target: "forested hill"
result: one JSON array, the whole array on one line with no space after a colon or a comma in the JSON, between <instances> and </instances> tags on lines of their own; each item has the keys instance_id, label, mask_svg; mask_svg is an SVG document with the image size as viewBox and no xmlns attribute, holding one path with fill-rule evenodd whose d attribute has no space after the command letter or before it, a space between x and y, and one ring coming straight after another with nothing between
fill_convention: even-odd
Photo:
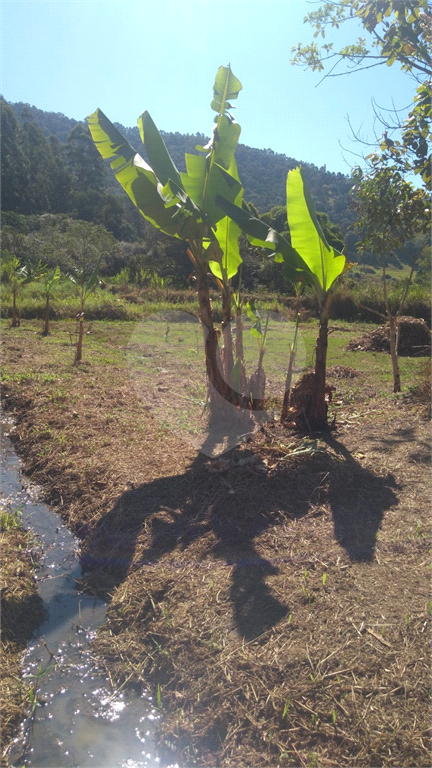
<instances>
[{"instance_id":1,"label":"forested hill","mask_svg":"<svg viewBox=\"0 0 432 768\"><path fill-rule=\"evenodd\" d=\"M328 172L325 167L319 168L303 159L297 159L273 152L271 149L259 150L240 144L236 152L239 174L245 190L245 199L254 204L261 214L278 205L285 205L286 195L286 175L289 170L301 164L311 190L317 210L325 212L333 223L339 225L344 235L353 219L353 215L348 206L348 192L353 182L344 174ZM9 104L21 123L30 119L36 123L46 137L55 136L61 144L66 142L71 132L78 122L59 113L45 112L33 106L20 102ZM185 152L194 153L196 145L205 143L208 139L200 133L196 135L161 132L168 149L179 170L185 170L184 161ZM116 126L138 152L144 154L137 126L129 129L117 123ZM115 193L117 190L114 184L110 191Z\"/></svg>"},{"instance_id":2,"label":"forested hill","mask_svg":"<svg viewBox=\"0 0 432 768\"><path fill-rule=\"evenodd\" d=\"M78 121L67 117L61 113L47 112L19 101L18 103L10 103L10 105L21 123L30 116L40 127L46 137L53 135L62 143L66 141L70 133Z\"/></svg>"}]
</instances>

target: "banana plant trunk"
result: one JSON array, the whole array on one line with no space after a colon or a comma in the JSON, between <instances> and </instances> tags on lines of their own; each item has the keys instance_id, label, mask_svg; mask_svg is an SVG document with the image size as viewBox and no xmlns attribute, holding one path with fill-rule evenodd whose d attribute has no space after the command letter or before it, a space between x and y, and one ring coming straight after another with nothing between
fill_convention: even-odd
<instances>
[{"instance_id":1,"label":"banana plant trunk","mask_svg":"<svg viewBox=\"0 0 432 768\"><path fill-rule=\"evenodd\" d=\"M76 348L75 363L81 362L82 358L83 335L84 333L84 315L85 314L81 313L78 320L79 325L78 328L78 338Z\"/></svg>"},{"instance_id":2,"label":"banana plant trunk","mask_svg":"<svg viewBox=\"0 0 432 768\"><path fill-rule=\"evenodd\" d=\"M327 413L328 407L326 401L326 369L328 338L328 318L329 302L328 301L320 313L319 332L316 342L315 353L315 370L313 391L311 400L305 414L309 428L313 431L324 431L328 429Z\"/></svg>"},{"instance_id":3,"label":"banana plant trunk","mask_svg":"<svg viewBox=\"0 0 432 768\"><path fill-rule=\"evenodd\" d=\"M231 388L222 375L218 359L219 352L218 347L218 333L216 328L214 327L209 292L209 285L206 265L198 263L196 269L197 290L198 294L200 320L204 328L205 336L205 353L206 369L210 387L209 386L210 400L214 395L214 390L225 399L229 401L231 398Z\"/></svg>"},{"instance_id":4,"label":"banana plant trunk","mask_svg":"<svg viewBox=\"0 0 432 768\"><path fill-rule=\"evenodd\" d=\"M240 305L236 311L236 324L235 347L235 353L236 359L239 363L239 395L246 395L247 383L244 359L243 336L243 328L242 309Z\"/></svg>"},{"instance_id":5,"label":"banana plant trunk","mask_svg":"<svg viewBox=\"0 0 432 768\"><path fill-rule=\"evenodd\" d=\"M232 388L232 374L234 363L232 338L231 327L231 289L229 285L224 287L222 294L223 313L222 322L223 344L223 361L224 377L227 384Z\"/></svg>"},{"instance_id":6,"label":"banana plant trunk","mask_svg":"<svg viewBox=\"0 0 432 768\"><path fill-rule=\"evenodd\" d=\"M292 347L290 351L289 361L285 383L285 389L282 410L280 420L282 423L288 418L288 414L292 385L292 377L293 371L297 348L297 340L300 317L300 313L297 313L295 332Z\"/></svg>"},{"instance_id":7,"label":"banana plant trunk","mask_svg":"<svg viewBox=\"0 0 432 768\"><path fill-rule=\"evenodd\" d=\"M50 331L49 330L49 315L50 307L49 302L49 298L47 295L46 302L44 320L44 328L42 333L43 337L49 335Z\"/></svg>"},{"instance_id":8,"label":"banana plant trunk","mask_svg":"<svg viewBox=\"0 0 432 768\"><path fill-rule=\"evenodd\" d=\"M17 290L13 288L12 295L13 299L12 312L12 320L11 327L15 328L20 326L20 319L16 303L17 294Z\"/></svg>"},{"instance_id":9,"label":"banana plant trunk","mask_svg":"<svg viewBox=\"0 0 432 768\"><path fill-rule=\"evenodd\" d=\"M255 371L251 376L249 380L249 390L252 403L252 410L264 410L265 406L266 375L263 366L263 359L265 350L263 347L260 351L257 369Z\"/></svg>"}]
</instances>

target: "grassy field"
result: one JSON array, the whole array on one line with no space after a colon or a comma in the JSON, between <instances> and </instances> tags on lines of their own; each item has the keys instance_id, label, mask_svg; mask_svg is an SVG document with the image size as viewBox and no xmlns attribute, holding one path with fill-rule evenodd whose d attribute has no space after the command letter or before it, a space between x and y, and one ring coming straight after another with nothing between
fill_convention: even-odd
<instances>
[{"instance_id":1,"label":"grassy field","mask_svg":"<svg viewBox=\"0 0 432 768\"><path fill-rule=\"evenodd\" d=\"M198 316L198 304L194 289L176 289L171 287L155 290L151 288L138 289L136 285L111 285L107 282L88 297L86 304L86 317L91 320L115 320L136 321L163 310L188 311ZM348 276L340 283L333 299L331 313L335 320L377 322L376 312L385 313L381 278L378 270L375 274L352 279ZM307 292L300 299L284 294L273 293L263 290L246 291L246 300L254 299L263 311L277 311L291 320L299 308L303 316L316 315L317 308L313 295ZM45 311L45 300L42 286L36 282L22 286L17 304L22 319L43 319ZM72 322L80 308L79 301L71 283L61 283L52 298L51 316L54 320L68 319ZM404 314L423 318L430 327L430 286L413 284L405 304ZM389 284L389 299L393 310L398 307L407 274L405 270L390 270L392 278ZM1 317L12 316L12 301L10 288L6 282L1 285ZM213 312L216 322L221 320L221 305L219 292L211 291Z\"/></svg>"},{"instance_id":2,"label":"grassy field","mask_svg":"<svg viewBox=\"0 0 432 768\"><path fill-rule=\"evenodd\" d=\"M112 320L87 322L82 365L73 365L73 323L54 321L50 337L40 337L40 322L25 320L14 330L3 320L3 404L17 421L16 444L28 472L82 542L83 589L112 596L107 619L92 647L115 685L150 686L162 712L160 751L162 763L229 768L304 766L429 766L430 689L427 681L430 613L429 470L430 449L426 399L429 362L426 358L400 358L403 393L393 396L389 354L346 351L347 343L371 328L370 324L331 320L327 379L335 389L330 414L337 426L328 435L306 436L284 428L277 422L293 325L282 317L272 317L264 363L273 420L253 426L250 413L238 418L233 448L221 454L208 450L212 416L206 407L202 334L193 318L164 313L130 322ZM307 368L313 361L316 320L302 321L298 366ZM246 337L248 374L256 364L256 341Z\"/></svg>"}]
</instances>

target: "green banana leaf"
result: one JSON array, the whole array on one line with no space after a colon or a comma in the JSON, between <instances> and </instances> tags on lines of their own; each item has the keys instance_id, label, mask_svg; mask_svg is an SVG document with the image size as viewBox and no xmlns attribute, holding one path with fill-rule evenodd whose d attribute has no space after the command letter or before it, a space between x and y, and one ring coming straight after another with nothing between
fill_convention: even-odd
<instances>
[{"instance_id":1,"label":"green banana leaf","mask_svg":"<svg viewBox=\"0 0 432 768\"><path fill-rule=\"evenodd\" d=\"M116 170L135 158L136 152L100 109L97 110L86 118L90 132L94 142L99 152L104 159L109 159L112 170L116 173Z\"/></svg>"},{"instance_id":2,"label":"green banana leaf","mask_svg":"<svg viewBox=\"0 0 432 768\"><path fill-rule=\"evenodd\" d=\"M250 334L256 338L262 339L263 335L262 326L262 319L260 313L256 309L255 305L253 301L248 301L246 305L247 316L251 320L253 324L250 329Z\"/></svg>"},{"instance_id":3,"label":"green banana leaf","mask_svg":"<svg viewBox=\"0 0 432 768\"><path fill-rule=\"evenodd\" d=\"M148 112L144 111L138 119L138 124L141 140L146 149L150 164L156 176L163 185L167 183L169 179L173 180L178 186L182 186L180 174L175 165L156 126Z\"/></svg>"},{"instance_id":4,"label":"green banana leaf","mask_svg":"<svg viewBox=\"0 0 432 768\"><path fill-rule=\"evenodd\" d=\"M44 285L46 292L50 292L52 287L56 282L60 281L61 277L60 267L57 265L48 275L44 275L45 279Z\"/></svg>"},{"instance_id":5,"label":"green banana leaf","mask_svg":"<svg viewBox=\"0 0 432 768\"><path fill-rule=\"evenodd\" d=\"M206 152L213 149L214 155L212 161L222 166L225 170L230 171L231 165L238 142L241 131L240 125L225 115L221 115L218 120L217 125L214 126L211 139L207 145L200 150Z\"/></svg>"},{"instance_id":6,"label":"green banana leaf","mask_svg":"<svg viewBox=\"0 0 432 768\"><path fill-rule=\"evenodd\" d=\"M243 88L241 82L235 77L230 68L230 66L226 67L221 66L218 70L213 88L214 94L213 100L211 104L211 108L220 114L225 114L227 110L232 108L232 105L227 101L237 99L239 91Z\"/></svg>"},{"instance_id":7,"label":"green banana leaf","mask_svg":"<svg viewBox=\"0 0 432 768\"><path fill-rule=\"evenodd\" d=\"M301 281L316 286L316 280L307 265L296 251L284 237L261 220L254 217L247 211L218 196L216 200L218 205L240 228L247 236L251 244L265 249L273 253L276 261L283 262L285 275L288 280L294 283Z\"/></svg>"},{"instance_id":8,"label":"green banana leaf","mask_svg":"<svg viewBox=\"0 0 432 768\"><path fill-rule=\"evenodd\" d=\"M242 199L242 186L238 176L237 167L234 156L241 130L240 125L234 121L228 110L232 108L232 104L227 99L236 99L242 87L241 83L233 74L230 68L221 66L218 70L213 88L214 96L211 106L218 114L215 118L215 124L211 139L205 147L196 146L199 151L206 153L206 157L200 157L197 161L196 156L186 155L187 174L181 174L184 187L197 204L200 199L199 204L207 215L212 226L216 225L218 221L224 217L224 213L216 206L215 199L218 194L233 202L240 204Z\"/></svg>"},{"instance_id":9,"label":"green banana leaf","mask_svg":"<svg viewBox=\"0 0 432 768\"><path fill-rule=\"evenodd\" d=\"M275 261L284 261L284 276L291 282L312 285L321 304L337 278L352 266L344 255L328 244L317 218L312 199L299 167L287 173L287 219L290 230L291 244L282 235L246 211L219 197L215 198L217 205L240 226L252 245L260 246L275 253Z\"/></svg>"},{"instance_id":10,"label":"green banana leaf","mask_svg":"<svg viewBox=\"0 0 432 768\"><path fill-rule=\"evenodd\" d=\"M188 210L182 210L184 206L177 198L172 205L173 194L170 198L170 204L166 206L164 198L160 193L161 183L151 167L133 149L100 109L91 114L87 119L90 132L97 148L104 159L108 159L118 181L145 218L157 228L169 235L185 239L199 237L202 230L202 215L199 222L195 220L193 214L194 207L191 203Z\"/></svg>"},{"instance_id":11,"label":"green banana leaf","mask_svg":"<svg viewBox=\"0 0 432 768\"><path fill-rule=\"evenodd\" d=\"M215 236L220 249L217 255L219 256L218 260L212 259L209 260L209 268L215 276L224 282L226 282L235 276L242 261L239 249L239 238L241 234L241 228L229 217L225 215L218 223L215 232Z\"/></svg>"},{"instance_id":12,"label":"green banana leaf","mask_svg":"<svg viewBox=\"0 0 432 768\"><path fill-rule=\"evenodd\" d=\"M287 218L292 246L300 255L318 281L321 288L325 295L339 276L351 266L343 254L329 245L318 221L312 199L303 175L302 169L299 167L288 172L287 179Z\"/></svg>"},{"instance_id":13,"label":"green banana leaf","mask_svg":"<svg viewBox=\"0 0 432 768\"><path fill-rule=\"evenodd\" d=\"M228 216L224 216L218 222L215 231L215 236L220 249L220 256L217 261L213 260L209 260L209 266L213 274L225 284L236 274L242 261L239 246L239 238L241 234L241 228ZM237 165L233 156L230 165L230 174L232 178L238 182L238 192L233 202L238 206L241 206L243 199L243 189L238 174Z\"/></svg>"}]
</instances>

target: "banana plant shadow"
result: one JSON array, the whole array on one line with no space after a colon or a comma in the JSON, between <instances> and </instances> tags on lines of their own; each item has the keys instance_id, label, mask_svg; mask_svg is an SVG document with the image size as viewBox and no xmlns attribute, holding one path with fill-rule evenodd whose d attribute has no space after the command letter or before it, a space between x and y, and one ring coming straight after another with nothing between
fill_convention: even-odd
<instances>
[{"instance_id":1,"label":"banana plant shadow","mask_svg":"<svg viewBox=\"0 0 432 768\"><path fill-rule=\"evenodd\" d=\"M385 511L399 502L394 491L399 488L391 472L383 477L373 473L368 468L361 466L343 444L328 433L321 435L323 439L342 461L342 466L339 478L335 478L330 482L328 499L332 512L335 538L353 561L373 561L377 535Z\"/></svg>"},{"instance_id":2,"label":"banana plant shadow","mask_svg":"<svg viewBox=\"0 0 432 768\"><path fill-rule=\"evenodd\" d=\"M109 578L111 590L124 579L129 568L139 568L157 562L172 551L180 559L196 539L203 539L202 559L212 557L233 566L230 593L235 627L239 635L247 640L256 638L288 614L289 606L282 603L272 592L271 577L279 572L278 566L259 554L254 541L263 531L274 529L277 542L277 527L286 524L287 520L304 516L312 507L327 503L332 510L335 538L353 560L373 561L376 536L386 509L397 503L396 484L392 475L381 477L360 466L344 446L332 437L327 438L336 455L327 453L298 457L285 469L272 474L260 471L252 450L247 445L229 452L209 466L208 458L200 453L185 473L160 478L131 490L119 497L114 507L102 518L84 543L81 558L83 572L90 571L90 582L97 583L98 575ZM290 559L280 552L285 562Z\"/></svg>"}]
</instances>

